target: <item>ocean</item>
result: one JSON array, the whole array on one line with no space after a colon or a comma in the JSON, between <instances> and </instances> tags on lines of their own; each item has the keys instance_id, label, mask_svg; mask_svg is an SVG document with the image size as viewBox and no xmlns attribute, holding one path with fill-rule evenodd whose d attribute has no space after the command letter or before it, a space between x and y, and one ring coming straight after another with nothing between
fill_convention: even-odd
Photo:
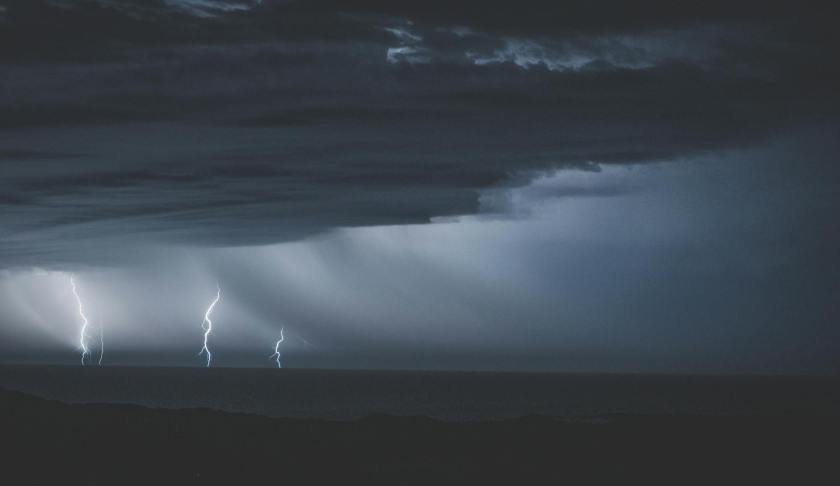
<instances>
[{"instance_id":1,"label":"ocean","mask_svg":"<svg viewBox=\"0 0 840 486\"><path fill-rule=\"evenodd\" d=\"M451 421L494 420L534 415L553 416L567 419L601 417L613 414L653 415L772 415L788 414L840 415L840 379L829 377L651 375L636 374L532 373L314 370L294 369L86 367L52 366L0 366L0 387L69 403L119 403L171 409L202 408L279 417L349 420L379 414L429 417Z\"/></svg>"}]
</instances>

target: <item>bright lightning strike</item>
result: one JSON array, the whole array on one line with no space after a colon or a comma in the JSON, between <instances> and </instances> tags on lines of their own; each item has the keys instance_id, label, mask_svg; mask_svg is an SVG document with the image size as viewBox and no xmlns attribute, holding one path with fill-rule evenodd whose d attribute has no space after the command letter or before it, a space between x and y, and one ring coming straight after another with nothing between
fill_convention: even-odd
<instances>
[{"instance_id":1,"label":"bright lightning strike","mask_svg":"<svg viewBox=\"0 0 840 486\"><path fill-rule=\"evenodd\" d=\"M100 348L100 352L98 361L98 365L101 367L104 354L104 332L102 324L100 322L99 328Z\"/></svg>"},{"instance_id":2,"label":"bright lightning strike","mask_svg":"<svg viewBox=\"0 0 840 486\"><path fill-rule=\"evenodd\" d=\"M273 354L268 358L276 358L276 363L278 368L282 368L282 362L281 360L282 356L279 350L280 345L284 340L284 336L283 334L284 328L281 328L280 335L280 339L276 342L275 346L275 350Z\"/></svg>"},{"instance_id":3,"label":"bright lightning strike","mask_svg":"<svg viewBox=\"0 0 840 486\"><path fill-rule=\"evenodd\" d=\"M217 295L208 308L205 313L202 327L204 330L203 346L198 354L199 356L206 353L207 357L206 366L210 368L212 357L212 355L208 347L208 338L212 331L212 321L210 320L210 316L215 306L220 301L220 288L217 282Z\"/></svg>"},{"instance_id":4,"label":"bright lightning strike","mask_svg":"<svg viewBox=\"0 0 840 486\"><path fill-rule=\"evenodd\" d=\"M84 312L83 305L77 290L74 277L71 274L70 279L71 288L78 305L78 312L82 320L82 325L80 330L79 341L81 352L81 363L84 367L86 358L89 354L89 349L87 345L87 338L86 333L89 322Z\"/></svg>"}]
</instances>

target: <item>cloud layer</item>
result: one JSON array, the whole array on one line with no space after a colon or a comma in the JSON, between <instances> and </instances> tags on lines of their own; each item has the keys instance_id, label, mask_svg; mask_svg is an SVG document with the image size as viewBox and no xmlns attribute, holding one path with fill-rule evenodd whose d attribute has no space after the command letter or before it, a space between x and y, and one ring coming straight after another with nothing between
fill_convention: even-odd
<instances>
[{"instance_id":1,"label":"cloud layer","mask_svg":"<svg viewBox=\"0 0 840 486\"><path fill-rule=\"evenodd\" d=\"M89 238L183 241L203 245L281 242L341 226L424 222L432 217L468 213L477 209L477 191L538 171L589 163L631 163L667 160L755 144L837 114L836 70L825 64L828 33L807 31L802 24L821 27L818 11L792 23L781 11L711 6L686 12L659 4L628 10L621 2L598 7L506 4L444 8L436 3L339 2L134 2L118 1L6 2L0 36L0 57L5 73L0 91L0 146L3 152L1 266L60 263L64 252L56 248ZM69 261L84 253L84 248L68 248Z\"/></svg>"}]
</instances>

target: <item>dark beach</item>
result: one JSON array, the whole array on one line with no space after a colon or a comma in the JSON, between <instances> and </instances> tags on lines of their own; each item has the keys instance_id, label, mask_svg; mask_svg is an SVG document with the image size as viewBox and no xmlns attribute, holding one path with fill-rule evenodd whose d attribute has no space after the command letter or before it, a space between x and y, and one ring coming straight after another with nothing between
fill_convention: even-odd
<instances>
[{"instance_id":1,"label":"dark beach","mask_svg":"<svg viewBox=\"0 0 840 486\"><path fill-rule=\"evenodd\" d=\"M839 477L833 445L840 432L840 416L831 413L830 403L806 403L832 395L832 379L818 382L826 394L807 397L804 384L786 406L797 403L803 406L768 413L699 415L683 413L663 414L611 414L557 418L534 415L501 420L447 421L418 416L373 415L353 420L330 420L314 418L279 418L206 409L157 409L127 404L68 404L14 391L0 390L0 417L5 446L4 477L15 479L8 484L117 484L161 482L165 484L253 484L267 482L302 484L371 483L394 484L547 484L615 483L639 480L662 484L719 483L757 484L770 481L798 484L829 483ZM227 372L244 377L249 369ZM744 399L721 388L734 401ZM795 379L786 380L788 391Z\"/></svg>"}]
</instances>

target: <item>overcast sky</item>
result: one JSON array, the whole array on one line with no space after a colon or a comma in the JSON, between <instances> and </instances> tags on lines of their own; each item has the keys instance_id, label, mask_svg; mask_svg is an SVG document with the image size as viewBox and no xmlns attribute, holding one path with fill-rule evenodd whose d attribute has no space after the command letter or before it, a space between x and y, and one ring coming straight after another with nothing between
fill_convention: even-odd
<instances>
[{"instance_id":1,"label":"overcast sky","mask_svg":"<svg viewBox=\"0 0 840 486\"><path fill-rule=\"evenodd\" d=\"M209 343L217 366L267 366L282 327L284 361L292 367L407 368L596 371L836 373L840 368L840 177L838 32L826 11L777 9L760 2L488 1L0 0L0 363L79 363L82 320L69 281L73 274L89 323L85 341L98 360L100 333L105 342L104 364L202 366L203 313L221 287Z\"/></svg>"}]
</instances>

